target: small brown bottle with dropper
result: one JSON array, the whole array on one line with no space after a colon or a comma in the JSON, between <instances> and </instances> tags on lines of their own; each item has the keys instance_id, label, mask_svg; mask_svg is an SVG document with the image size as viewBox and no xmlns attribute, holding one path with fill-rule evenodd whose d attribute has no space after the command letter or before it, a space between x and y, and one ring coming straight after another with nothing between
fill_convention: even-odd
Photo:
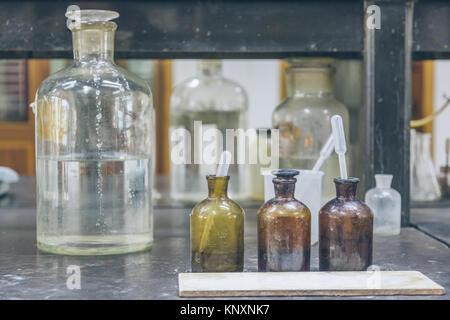
<instances>
[{"instance_id":1,"label":"small brown bottle with dropper","mask_svg":"<svg viewBox=\"0 0 450 320\"><path fill-rule=\"evenodd\" d=\"M356 197L357 185L360 179L348 177L345 158L346 144L344 130L342 120L339 115L334 115L331 120L334 142L335 140L335 150L338 155L339 159L341 177L333 179L336 186L336 197L324 205L319 212L319 269L322 271L357 271L366 270L372 263L373 219L373 214L368 206L366 205Z\"/></svg>"},{"instance_id":2,"label":"small brown bottle with dropper","mask_svg":"<svg viewBox=\"0 0 450 320\"><path fill-rule=\"evenodd\" d=\"M272 174L276 176L273 180L275 191L275 198L268 201L258 210L258 271L309 271L310 267L310 247L311 215L310 210L302 203L294 198L295 184L297 180L295 176L299 174L299 170L294 170L283 169L273 171Z\"/></svg>"}]
</instances>

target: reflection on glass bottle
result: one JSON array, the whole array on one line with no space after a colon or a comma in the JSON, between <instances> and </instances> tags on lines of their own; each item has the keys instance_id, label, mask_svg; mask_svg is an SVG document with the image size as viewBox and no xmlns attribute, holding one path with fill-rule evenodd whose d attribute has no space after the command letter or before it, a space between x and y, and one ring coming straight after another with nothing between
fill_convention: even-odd
<instances>
[{"instance_id":1,"label":"reflection on glass bottle","mask_svg":"<svg viewBox=\"0 0 450 320\"><path fill-rule=\"evenodd\" d=\"M400 233L401 223L401 197L399 192L391 188L391 184L393 176L388 174L376 174L375 177L376 183L376 187L371 189L366 192L365 199L366 204L370 207L374 215L374 233L382 235L395 235Z\"/></svg>"},{"instance_id":2,"label":"reflection on glass bottle","mask_svg":"<svg viewBox=\"0 0 450 320\"><path fill-rule=\"evenodd\" d=\"M271 173L277 177L273 179L275 191L275 198L268 201L258 210L258 271L309 271L310 267L311 214L309 209L301 202L294 198L295 186L296 180L295 176L301 173L297 170L275 170Z\"/></svg>"},{"instance_id":3,"label":"reflection on glass bottle","mask_svg":"<svg viewBox=\"0 0 450 320\"><path fill-rule=\"evenodd\" d=\"M225 150L234 150L235 154L233 163L230 167L229 171L233 178L230 184L230 195L236 199L247 199L250 195L248 166L244 164L237 164L237 139L232 139L233 148L225 141L226 135L226 129L246 128L247 106L247 97L243 88L236 83L222 76L222 64L220 60L200 60L197 65L197 75L183 82L175 87L171 97L171 150L180 143L184 144L186 159L189 164L171 162L171 197L177 200L187 202L195 202L200 201L207 190L203 180L205 175L215 173L216 163L199 163L198 159L203 159L203 154L207 146L211 147L211 143L215 143L218 149L217 156L221 153L220 145ZM202 136L198 136L199 132L195 130L195 124L201 121L203 134L210 129L218 129L224 138L206 142L201 146ZM185 129L190 133L189 137L177 137L175 129Z\"/></svg>"},{"instance_id":4,"label":"reflection on glass bottle","mask_svg":"<svg viewBox=\"0 0 450 320\"><path fill-rule=\"evenodd\" d=\"M286 71L288 96L275 110L272 117L273 127L280 130L280 159L279 164L280 168L305 169L311 169L320 155L320 151L331 133L330 119L335 113L343 118L344 126L348 129L349 119L348 111L345 106L334 98L333 91L333 71L332 64L335 60L326 58L298 58L287 60L292 65ZM324 172L324 200L328 200L334 196L334 190L331 183L332 179L339 175L339 166L337 158L333 156L329 158L322 168Z\"/></svg>"},{"instance_id":5,"label":"reflection on glass bottle","mask_svg":"<svg viewBox=\"0 0 450 320\"><path fill-rule=\"evenodd\" d=\"M153 81L153 77L154 73L155 63L153 60L139 59L128 59L124 62L126 62L126 69L139 77L147 82L150 88ZM156 189L156 182L154 179L152 189L152 194L153 200L161 199L161 195ZM156 135L153 135L152 140L152 153L156 155ZM154 177L156 173L156 161L152 161L152 168L151 172ZM153 108L153 118L155 118L155 111Z\"/></svg>"},{"instance_id":6,"label":"reflection on glass bottle","mask_svg":"<svg viewBox=\"0 0 450 320\"><path fill-rule=\"evenodd\" d=\"M63 254L86 255L116 254L144 250L151 246L153 239L152 216L152 157L153 111L151 90L146 82L114 64L113 59L114 35L117 25L109 20L119 17L116 12L100 10L84 10L66 13L68 17L76 21L69 26L73 34L74 64L53 74L42 83L36 95L37 205L37 244L41 250Z\"/></svg>"},{"instance_id":7,"label":"reflection on glass bottle","mask_svg":"<svg viewBox=\"0 0 450 320\"><path fill-rule=\"evenodd\" d=\"M412 201L433 201L441 199L441 192L437 178L435 169L431 158L430 149L431 134L418 132L412 128L411 133L411 157L410 168L411 172L410 191L410 197Z\"/></svg>"},{"instance_id":8,"label":"reflection on glass bottle","mask_svg":"<svg viewBox=\"0 0 450 320\"><path fill-rule=\"evenodd\" d=\"M191 266L193 272L230 272L243 270L244 246L244 212L240 206L228 197L227 192L229 176L221 177L211 176L207 176L208 186L208 197L196 205L193 209L190 216L191 254Z\"/></svg>"},{"instance_id":9,"label":"reflection on glass bottle","mask_svg":"<svg viewBox=\"0 0 450 320\"><path fill-rule=\"evenodd\" d=\"M360 271L365 270L372 264L373 232L373 214L368 206L356 198L356 190L359 179L355 178L342 179L337 177L334 180L336 187L336 198L330 201L322 207L319 213L319 269L322 271Z\"/></svg>"}]
</instances>

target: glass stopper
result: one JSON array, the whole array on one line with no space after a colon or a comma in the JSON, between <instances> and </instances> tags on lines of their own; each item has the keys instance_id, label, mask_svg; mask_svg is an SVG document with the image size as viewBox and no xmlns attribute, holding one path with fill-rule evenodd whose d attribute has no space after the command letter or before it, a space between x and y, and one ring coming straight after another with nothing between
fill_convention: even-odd
<instances>
[{"instance_id":1,"label":"glass stopper","mask_svg":"<svg viewBox=\"0 0 450 320\"><path fill-rule=\"evenodd\" d=\"M280 169L278 170L273 170L271 173L277 177L278 179L289 180L294 179L294 177L300 174L300 171L292 169Z\"/></svg>"},{"instance_id":2,"label":"glass stopper","mask_svg":"<svg viewBox=\"0 0 450 320\"><path fill-rule=\"evenodd\" d=\"M100 22L104 22L109 21L115 19L119 17L119 13L114 11L106 10L81 10L76 7L69 7L65 15L66 17L75 22L83 23Z\"/></svg>"}]
</instances>

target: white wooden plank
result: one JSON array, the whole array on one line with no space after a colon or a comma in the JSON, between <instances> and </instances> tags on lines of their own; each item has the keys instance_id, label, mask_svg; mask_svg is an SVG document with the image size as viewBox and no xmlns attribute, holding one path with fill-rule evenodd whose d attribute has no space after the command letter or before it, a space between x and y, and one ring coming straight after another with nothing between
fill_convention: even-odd
<instances>
[{"instance_id":1,"label":"white wooden plank","mask_svg":"<svg viewBox=\"0 0 450 320\"><path fill-rule=\"evenodd\" d=\"M254 273L250 272L232 273L179 273L179 295L185 297L214 296L317 296L328 295L337 296L374 295L436 295L445 294L445 289L418 271L363 271L359 272L280 272Z\"/></svg>"}]
</instances>

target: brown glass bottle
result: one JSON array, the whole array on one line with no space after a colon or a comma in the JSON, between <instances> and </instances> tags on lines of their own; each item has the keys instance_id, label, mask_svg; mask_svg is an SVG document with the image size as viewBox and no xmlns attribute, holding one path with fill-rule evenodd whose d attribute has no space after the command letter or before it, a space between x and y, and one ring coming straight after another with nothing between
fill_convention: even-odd
<instances>
[{"instance_id":1,"label":"brown glass bottle","mask_svg":"<svg viewBox=\"0 0 450 320\"><path fill-rule=\"evenodd\" d=\"M266 271L309 271L310 267L310 249L311 215L309 209L302 203L294 198L295 184L297 180L294 177L299 174L298 170L276 170L271 173L276 176L273 180L275 191L275 198L268 201L258 210L258 270L263 272Z\"/></svg>"},{"instance_id":2,"label":"brown glass bottle","mask_svg":"<svg viewBox=\"0 0 450 320\"><path fill-rule=\"evenodd\" d=\"M368 206L361 201L357 199L356 194L357 185L360 179L355 178L349 178L347 179L335 178L336 191L337 197L324 205L319 212L319 269L322 271L357 271L366 270L372 263L373 220L373 214Z\"/></svg>"},{"instance_id":3,"label":"brown glass bottle","mask_svg":"<svg viewBox=\"0 0 450 320\"><path fill-rule=\"evenodd\" d=\"M191 254L191 266L193 272L224 272L243 271L244 245L244 212L240 206L228 197L227 190L229 180L229 176L221 177L212 176L207 176L208 186L208 197L196 205L193 209L190 216Z\"/></svg>"}]
</instances>

